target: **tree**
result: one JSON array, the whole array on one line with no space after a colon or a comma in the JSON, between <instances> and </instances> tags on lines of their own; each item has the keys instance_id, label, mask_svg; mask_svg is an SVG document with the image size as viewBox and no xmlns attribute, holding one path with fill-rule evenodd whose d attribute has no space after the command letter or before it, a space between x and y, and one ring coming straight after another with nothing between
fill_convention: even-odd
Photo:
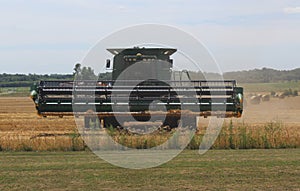
<instances>
[{"instance_id":1,"label":"tree","mask_svg":"<svg viewBox=\"0 0 300 191\"><path fill-rule=\"evenodd\" d=\"M80 63L76 63L78 64L75 64L74 69L74 74L73 72L74 78L76 78L78 80L96 80L97 78L97 77L94 72L94 70L90 67L85 67L81 68L81 64Z\"/></svg>"},{"instance_id":2,"label":"tree","mask_svg":"<svg viewBox=\"0 0 300 191\"><path fill-rule=\"evenodd\" d=\"M81 74L83 78L83 80L96 80L97 78L97 77L94 72L94 70L90 67L83 67L81 73Z\"/></svg>"},{"instance_id":3,"label":"tree","mask_svg":"<svg viewBox=\"0 0 300 191\"><path fill-rule=\"evenodd\" d=\"M81 71L81 65L82 64L78 63L76 65L75 63L74 71L73 75L74 73L74 76L78 75Z\"/></svg>"}]
</instances>

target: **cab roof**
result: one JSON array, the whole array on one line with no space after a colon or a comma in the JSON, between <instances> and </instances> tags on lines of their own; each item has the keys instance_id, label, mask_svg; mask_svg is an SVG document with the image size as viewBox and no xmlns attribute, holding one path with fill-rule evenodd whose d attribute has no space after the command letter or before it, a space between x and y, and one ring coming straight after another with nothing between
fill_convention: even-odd
<instances>
[{"instance_id":1,"label":"cab roof","mask_svg":"<svg viewBox=\"0 0 300 191\"><path fill-rule=\"evenodd\" d=\"M107 49L108 51L114 55L117 55L121 53L127 55L136 55L138 53L149 55L149 54L154 55L166 55L170 56L171 55L177 51L177 49L171 48L143 48L136 47L132 48L111 48Z\"/></svg>"}]
</instances>

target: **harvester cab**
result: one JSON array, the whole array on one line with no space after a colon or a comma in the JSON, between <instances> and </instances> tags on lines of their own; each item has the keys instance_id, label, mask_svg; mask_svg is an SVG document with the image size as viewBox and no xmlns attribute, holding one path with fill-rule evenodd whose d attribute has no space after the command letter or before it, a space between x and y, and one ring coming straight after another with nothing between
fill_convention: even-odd
<instances>
[{"instance_id":1,"label":"harvester cab","mask_svg":"<svg viewBox=\"0 0 300 191\"><path fill-rule=\"evenodd\" d=\"M138 80L147 78L149 79L153 78L163 80L171 80L171 76L173 64L173 60L169 58L172 54L176 52L176 49L166 48L141 48L135 47L131 49L106 49L114 55L113 61L112 78L113 81L117 80L119 76L127 70L129 71L125 72L126 76L122 76L122 80ZM107 68L111 67L109 59L107 61ZM127 69L130 68L130 70Z\"/></svg>"},{"instance_id":2,"label":"harvester cab","mask_svg":"<svg viewBox=\"0 0 300 191\"><path fill-rule=\"evenodd\" d=\"M185 81L172 79L172 75L177 72L172 70L173 66L173 61L170 56L175 53L177 49L169 48L141 48L135 47L126 49L106 49L114 55L112 64L110 60L106 60L106 68L112 71L112 79L95 81L85 80L63 81L40 81L32 92L32 99L34 100L38 114L42 116L55 116L80 115L84 116L85 127L89 127L90 121L99 120L103 127L113 126L114 127L123 126L119 119L126 121L128 116L132 117L137 121L158 120L161 116L165 116L162 126L168 126L172 128L178 127L183 110L187 113L191 119L192 123L182 123L182 125L196 125L196 117L202 116L206 117L210 116L227 117L241 117L243 110L243 87L237 87L235 80L191 80L188 71L180 71L180 74L186 73L189 79ZM96 115L91 116L91 112Z\"/></svg>"}]
</instances>

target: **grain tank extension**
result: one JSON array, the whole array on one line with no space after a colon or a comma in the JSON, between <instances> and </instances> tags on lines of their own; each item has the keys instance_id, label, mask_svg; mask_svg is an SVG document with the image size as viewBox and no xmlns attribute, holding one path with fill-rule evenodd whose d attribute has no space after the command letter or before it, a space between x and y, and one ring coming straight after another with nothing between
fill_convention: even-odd
<instances>
[{"instance_id":1,"label":"grain tank extension","mask_svg":"<svg viewBox=\"0 0 300 191\"><path fill-rule=\"evenodd\" d=\"M50 116L57 116L61 117L71 115L84 116L85 120L85 125L88 129L91 120L99 120L104 127L113 126L122 126L116 118L121 118L125 120L129 115L137 121L157 120L164 116L163 126L168 126L172 128L177 127L183 115L190 120L182 121L182 125L195 125L196 117L200 116L235 117L241 117L243 110L243 87L237 87L235 80L188 80L176 79L173 70L173 61L170 56L177 51L176 49L166 48L141 48L135 47L126 49L108 49L108 51L114 55L113 64L107 59L106 68L112 71L112 80L106 80L96 81L86 80L62 81L40 81L31 93L31 97L35 103L38 114L45 117ZM132 66L136 68L131 71Z\"/></svg>"}]
</instances>

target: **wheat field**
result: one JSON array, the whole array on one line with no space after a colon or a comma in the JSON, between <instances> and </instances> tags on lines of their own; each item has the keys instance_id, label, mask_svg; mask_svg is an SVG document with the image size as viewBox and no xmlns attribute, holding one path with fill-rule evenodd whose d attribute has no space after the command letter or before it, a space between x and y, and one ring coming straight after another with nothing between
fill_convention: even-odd
<instances>
[{"instance_id":1,"label":"wheat field","mask_svg":"<svg viewBox=\"0 0 300 191\"><path fill-rule=\"evenodd\" d=\"M286 98L282 100L276 99L256 105L247 104L242 118L238 119L225 119L222 129L212 148L219 149L238 149L261 148L296 148L300 147L300 117L300 96ZM22 97L1 97L0 102L0 150L25 151L58 151L81 150L87 149L77 130L75 122L73 117L50 117L44 118L37 115L33 103L30 98ZM134 148L150 148L158 145L166 141L175 131L154 133L149 135L138 135L119 132L112 129L106 129L118 143ZM198 148L206 131L208 119L199 118L198 123L198 130L187 148L194 149Z\"/></svg>"}]
</instances>

